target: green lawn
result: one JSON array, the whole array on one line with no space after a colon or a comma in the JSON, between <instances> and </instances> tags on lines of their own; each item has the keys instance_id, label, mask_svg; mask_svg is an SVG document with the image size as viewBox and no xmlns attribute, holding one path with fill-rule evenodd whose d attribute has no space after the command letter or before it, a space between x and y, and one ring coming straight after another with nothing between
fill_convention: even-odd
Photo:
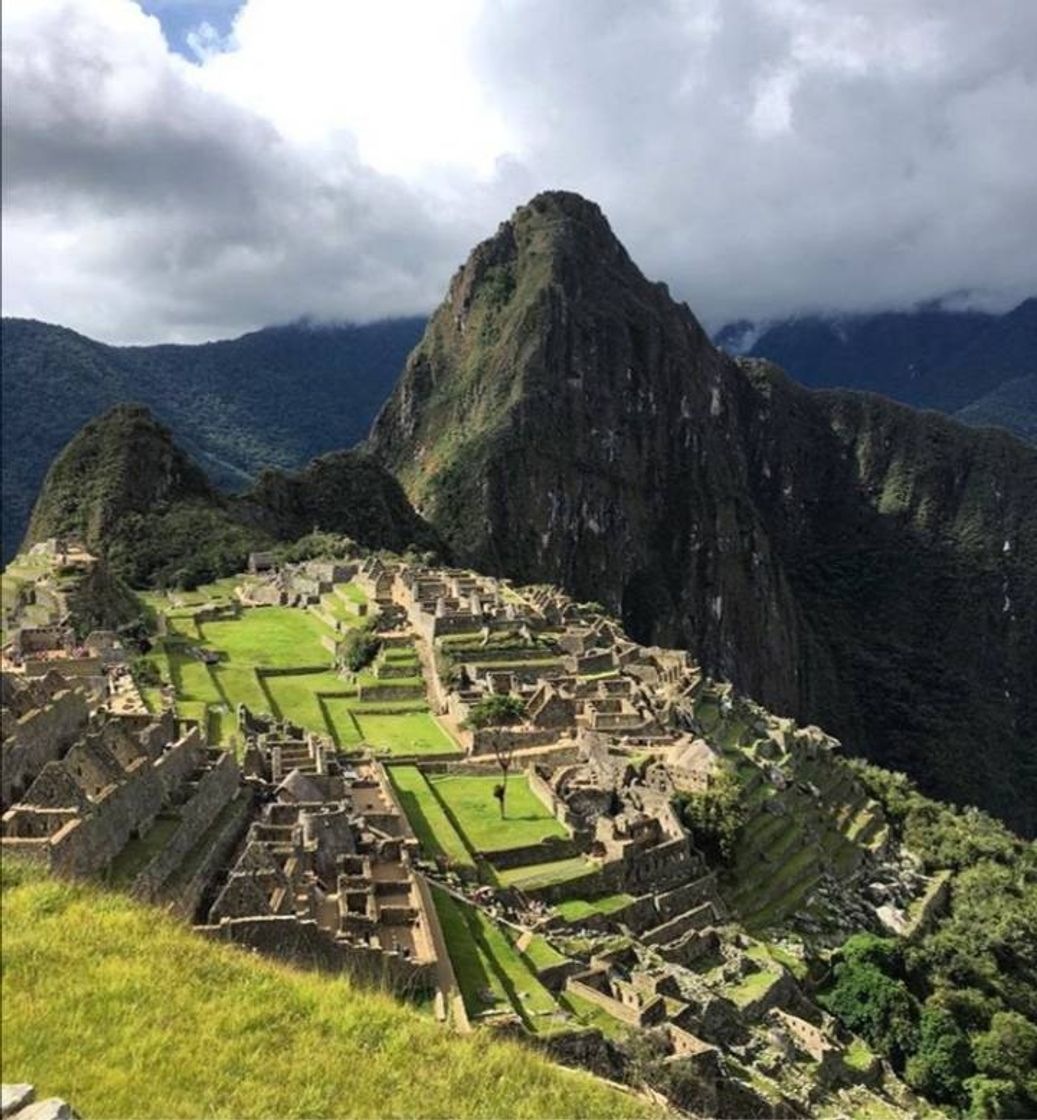
<instances>
[{"instance_id":1,"label":"green lawn","mask_svg":"<svg viewBox=\"0 0 1037 1120\"><path fill-rule=\"evenodd\" d=\"M447 1031L413 1008L380 992L361 989L342 977L297 970L199 937L163 913L92 885L61 882L12 858L3 861L2 1022L2 1079L34 1083L38 1098L62 1096L83 1116L153 1118L215 1116L257 1118L497 1117L622 1117L653 1113L644 1101L616 1092L585 1073L561 1068L530 1048L483 1033L465 1037ZM314 1055L327 1057L315 1076Z\"/></svg>"},{"instance_id":2,"label":"green lawn","mask_svg":"<svg viewBox=\"0 0 1037 1120\"><path fill-rule=\"evenodd\" d=\"M193 612L182 612L174 614L167 614L167 632L174 637L179 637L187 639L193 642L201 641L201 634L195 621Z\"/></svg>"},{"instance_id":3,"label":"green lawn","mask_svg":"<svg viewBox=\"0 0 1037 1120\"><path fill-rule=\"evenodd\" d=\"M446 815L441 804L421 771L415 766L389 766L388 772L402 807L418 840L429 857L441 856L457 867L474 870L475 865L470 852Z\"/></svg>"},{"instance_id":4,"label":"green lawn","mask_svg":"<svg viewBox=\"0 0 1037 1120\"><path fill-rule=\"evenodd\" d=\"M253 668L244 666L221 663L212 667L211 671L217 686L228 705L234 710L239 703L243 703L254 713L269 712L270 702Z\"/></svg>"},{"instance_id":5,"label":"green lawn","mask_svg":"<svg viewBox=\"0 0 1037 1120\"><path fill-rule=\"evenodd\" d=\"M351 713L351 707L355 702L352 698L340 696L323 696L322 700L326 721L336 745L346 748L360 745L362 737L358 726Z\"/></svg>"},{"instance_id":6,"label":"green lawn","mask_svg":"<svg viewBox=\"0 0 1037 1120\"><path fill-rule=\"evenodd\" d=\"M518 867L495 873L500 887L514 886L524 890L532 890L551 885L580 879L596 870L584 857L578 857Z\"/></svg>"},{"instance_id":7,"label":"green lawn","mask_svg":"<svg viewBox=\"0 0 1037 1120\"><path fill-rule=\"evenodd\" d=\"M344 584L335 584L335 592L339 595L347 598L358 605L362 605L368 602L367 596L358 584L351 581Z\"/></svg>"},{"instance_id":8,"label":"green lawn","mask_svg":"<svg viewBox=\"0 0 1037 1120\"><path fill-rule=\"evenodd\" d=\"M200 701L206 703L221 703L222 699L208 667L205 663L178 651L172 651L169 655L170 672L178 696L186 700Z\"/></svg>"},{"instance_id":9,"label":"green lawn","mask_svg":"<svg viewBox=\"0 0 1037 1120\"><path fill-rule=\"evenodd\" d=\"M204 729L207 725L207 706L204 702L185 700L177 698L175 704L175 710L180 718L196 720Z\"/></svg>"},{"instance_id":10,"label":"green lawn","mask_svg":"<svg viewBox=\"0 0 1037 1120\"><path fill-rule=\"evenodd\" d=\"M613 1041L622 1042L628 1038L632 1028L610 1015L604 1009L574 993L564 992L559 997L560 1004L575 1015L584 1025L599 1029L605 1037Z\"/></svg>"},{"instance_id":11,"label":"green lawn","mask_svg":"<svg viewBox=\"0 0 1037 1120\"><path fill-rule=\"evenodd\" d=\"M542 935L535 935L524 950L522 950L522 955L534 970L539 970L564 963L569 959L552 947L548 941Z\"/></svg>"},{"instance_id":12,"label":"green lawn","mask_svg":"<svg viewBox=\"0 0 1037 1120\"><path fill-rule=\"evenodd\" d=\"M493 791L500 780L499 773L490 773L485 776L445 776L431 778L434 787L458 823L470 846L476 851L497 851L536 843L548 837L567 837L566 831L531 791L525 774L513 774L507 782L506 813L503 821Z\"/></svg>"},{"instance_id":13,"label":"green lawn","mask_svg":"<svg viewBox=\"0 0 1037 1120\"><path fill-rule=\"evenodd\" d=\"M634 901L634 897L627 894L620 893L589 900L577 898L569 899L555 905L555 909L565 920L573 922L588 918L597 914L608 914L621 910Z\"/></svg>"},{"instance_id":14,"label":"green lawn","mask_svg":"<svg viewBox=\"0 0 1037 1120\"><path fill-rule=\"evenodd\" d=\"M282 718L286 719L306 729L323 734L330 734L318 693L343 693L349 686L334 673L324 671L302 674L264 675L264 683Z\"/></svg>"},{"instance_id":15,"label":"green lawn","mask_svg":"<svg viewBox=\"0 0 1037 1120\"><path fill-rule=\"evenodd\" d=\"M468 1014L474 1016L486 1011L511 1006L532 1030L550 1032L561 1026L553 1015L559 1009L556 1001L501 930L481 911L457 900L438 888L433 888L435 904L447 942L451 960Z\"/></svg>"},{"instance_id":16,"label":"green lawn","mask_svg":"<svg viewBox=\"0 0 1037 1120\"><path fill-rule=\"evenodd\" d=\"M116 886L128 886L136 876L162 849L180 826L179 818L168 816L159 816L145 836L132 839L113 861L108 871L108 881Z\"/></svg>"},{"instance_id":17,"label":"green lawn","mask_svg":"<svg viewBox=\"0 0 1037 1120\"><path fill-rule=\"evenodd\" d=\"M335 619L345 625L354 624L358 621L356 614L347 607L340 598L332 593L325 593L321 598L321 607Z\"/></svg>"},{"instance_id":18,"label":"green lawn","mask_svg":"<svg viewBox=\"0 0 1037 1120\"><path fill-rule=\"evenodd\" d=\"M724 994L738 1006L744 1006L754 1001L763 995L779 978L779 973L765 969L744 977L740 983L726 989Z\"/></svg>"},{"instance_id":19,"label":"green lawn","mask_svg":"<svg viewBox=\"0 0 1037 1120\"><path fill-rule=\"evenodd\" d=\"M244 611L239 619L203 622L200 628L205 644L221 652L232 663L272 668L286 668L329 665L332 657L320 642L321 637L329 635L328 629L311 612L288 607L260 607Z\"/></svg>"},{"instance_id":20,"label":"green lawn","mask_svg":"<svg viewBox=\"0 0 1037 1120\"><path fill-rule=\"evenodd\" d=\"M511 1002L485 948L478 943L467 921L467 907L438 887L432 886L432 893L437 914L447 945L450 959L468 1015L472 1017L489 1010L509 1008Z\"/></svg>"},{"instance_id":21,"label":"green lawn","mask_svg":"<svg viewBox=\"0 0 1037 1120\"><path fill-rule=\"evenodd\" d=\"M234 575L198 587L190 591L179 590L168 593L153 593L149 595L149 603L161 607L177 608L202 606L210 604L225 604L235 600L234 592L236 587L246 581L248 577L241 575Z\"/></svg>"},{"instance_id":22,"label":"green lawn","mask_svg":"<svg viewBox=\"0 0 1037 1120\"><path fill-rule=\"evenodd\" d=\"M374 714L355 707L354 716L359 727L362 739L376 751L386 751L396 755L411 755L460 753L458 746L431 714L426 711L405 712L389 714Z\"/></svg>"},{"instance_id":23,"label":"green lawn","mask_svg":"<svg viewBox=\"0 0 1037 1120\"><path fill-rule=\"evenodd\" d=\"M240 754L243 750L244 745L242 736L238 734L236 715L235 711L224 711L221 707L211 706L207 714L210 743L223 746L229 746L232 738L236 738L236 743Z\"/></svg>"}]
</instances>

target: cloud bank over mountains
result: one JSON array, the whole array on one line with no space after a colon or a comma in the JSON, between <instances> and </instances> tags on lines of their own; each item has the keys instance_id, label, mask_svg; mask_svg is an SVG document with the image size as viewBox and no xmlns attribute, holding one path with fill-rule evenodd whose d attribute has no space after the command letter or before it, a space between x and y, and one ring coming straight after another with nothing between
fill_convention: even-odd
<instances>
[{"instance_id":1,"label":"cloud bank over mountains","mask_svg":"<svg viewBox=\"0 0 1037 1120\"><path fill-rule=\"evenodd\" d=\"M1037 5L1024 1L901 0L385 0L376 4L321 0L247 0L220 31L205 20L205 0L151 0L155 10L199 17L182 54L171 49L159 20L128 0L5 0L3 7L3 312L59 321L111 342L207 339L304 316L357 320L431 310L472 244L536 190L575 189L599 201L636 260L708 320L901 306L954 294L979 305L1002 309L1034 291L1037 245Z\"/></svg>"}]
</instances>

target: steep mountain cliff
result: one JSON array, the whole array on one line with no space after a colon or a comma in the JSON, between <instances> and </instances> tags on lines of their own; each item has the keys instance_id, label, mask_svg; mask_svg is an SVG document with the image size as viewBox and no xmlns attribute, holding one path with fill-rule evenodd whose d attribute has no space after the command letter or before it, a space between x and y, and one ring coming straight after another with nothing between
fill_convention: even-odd
<instances>
[{"instance_id":1,"label":"steep mountain cliff","mask_svg":"<svg viewBox=\"0 0 1037 1120\"><path fill-rule=\"evenodd\" d=\"M415 513L399 483L383 467L359 450L337 452L319 457L299 472L263 471L252 490L231 502L237 516L279 540L295 540L314 529L349 536L365 547L382 548L402 552L409 548L443 552L443 545L437 533Z\"/></svg>"},{"instance_id":2,"label":"steep mountain cliff","mask_svg":"<svg viewBox=\"0 0 1037 1120\"><path fill-rule=\"evenodd\" d=\"M369 449L398 476L417 508L465 561L525 580L548 579L615 609L636 639L688 645L707 666L773 708L817 721L843 736L849 749L906 769L942 798L982 803L1032 833L1037 792L1035 665L1037 661L1037 455L1006 434L979 432L863 394L806 391L768 365L736 362L715 349L689 310L639 273L594 203L555 191L537 197L479 247L456 275L369 437Z\"/></svg>"}]
</instances>

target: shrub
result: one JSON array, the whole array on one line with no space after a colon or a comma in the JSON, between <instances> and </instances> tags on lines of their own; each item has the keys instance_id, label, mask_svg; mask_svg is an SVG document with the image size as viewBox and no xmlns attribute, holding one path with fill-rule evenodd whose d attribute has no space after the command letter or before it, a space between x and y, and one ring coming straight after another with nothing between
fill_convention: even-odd
<instances>
[{"instance_id":1,"label":"shrub","mask_svg":"<svg viewBox=\"0 0 1037 1120\"><path fill-rule=\"evenodd\" d=\"M741 788L735 775L730 769L720 771L708 789L680 796L677 804L684 821L691 831L696 845L715 859L727 862L732 856L737 835L746 818L746 809L741 798Z\"/></svg>"},{"instance_id":2,"label":"shrub","mask_svg":"<svg viewBox=\"0 0 1037 1120\"><path fill-rule=\"evenodd\" d=\"M347 668L354 672L358 672L371 663L379 650L381 644L370 625L350 631L347 635L342 645L342 659Z\"/></svg>"},{"instance_id":3,"label":"shrub","mask_svg":"<svg viewBox=\"0 0 1037 1120\"><path fill-rule=\"evenodd\" d=\"M467 722L470 727L477 729L497 726L502 727L522 722L525 716L525 704L521 698L512 694L497 694L482 699L472 707Z\"/></svg>"}]
</instances>

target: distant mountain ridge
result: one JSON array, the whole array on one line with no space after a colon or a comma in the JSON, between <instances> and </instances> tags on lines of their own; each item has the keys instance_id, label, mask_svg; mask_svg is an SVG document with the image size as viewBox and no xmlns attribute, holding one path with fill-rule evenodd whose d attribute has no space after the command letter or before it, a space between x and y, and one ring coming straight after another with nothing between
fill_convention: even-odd
<instances>
[{"instance_id":1,"label":"distant mountain ridge","mask_svg":"<svg viewBox=\"0 0 1037 1120\"><path fill-rule=\"evenodd\" d=\"M914 310L837 316L810 315L757 324L744 320L726 325L713 337L717 345L733 355L765 358L778 364L799 382L813 388L852 388L875 392L913 406L947 412L970 424L1001 426L1033 444L1037 413L1024 384L999 395L1001 386L1037 375L1037 298L1031 297L1003 315L925 307Z\"/></svg>"},{"instance_id":2,"label":"distant mountain ridge","mask_svg":"<svg viewBox=\"0 0 1037 1120\"><path fill-rule=\"evenodd\" d=\"M33 501L51 461L83 425L117 403L137 402L147 405L219 487L242 489L265 467L298 468L317 455L357 443L384 400L425 324L422 318L404 318L358 326L298 324L263 329L232 340L202 344L117 347L99 343L66 328L24 319L4 318L2 326L2 536L5 561L12 554L25 531Z\"/></svg>"}]
</instances>

